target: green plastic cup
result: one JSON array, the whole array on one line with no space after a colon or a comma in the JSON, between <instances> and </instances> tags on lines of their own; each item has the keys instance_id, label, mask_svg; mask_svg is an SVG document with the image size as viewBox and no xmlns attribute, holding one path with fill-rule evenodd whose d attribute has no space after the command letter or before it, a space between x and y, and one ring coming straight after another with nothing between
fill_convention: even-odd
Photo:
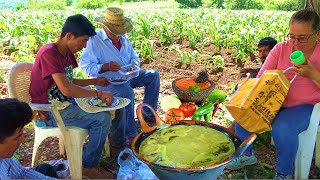
<instances>
[{"instance_id":1,"label":"green plastic cup","mask_svg":"<svg viewBox=\"0 0 320 180\"><path fill-rule=\"evenodd\" d=\"M296 64L300 64L300 65L305 63L306 61L305 62L305 57L302 51L298 50L296 51L294 51L290 56L290 58L292 61L293 62Z\"/></svg>"}]
</instances>

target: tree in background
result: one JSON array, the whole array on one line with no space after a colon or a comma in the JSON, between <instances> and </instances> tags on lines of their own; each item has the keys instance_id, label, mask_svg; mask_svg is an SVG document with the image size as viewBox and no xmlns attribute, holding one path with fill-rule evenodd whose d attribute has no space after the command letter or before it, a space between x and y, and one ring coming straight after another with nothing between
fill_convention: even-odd
<instances>
[{"instance_id":1,"label":"tree in background","mask_svg":"<svg viewBox=\"0 0 320 180\"><path fill-rule=\"evenodd\" d=\"M106 0L77 0L77 1L74 6L79 9L83 8L88 9L93 9L102 8L106 6L107 6L108 1Z\"/></svg>"},{"instance_id":2,"label":"tree in background","mask_svg":"<svg viewBox=\"0 0 320 180\"><path fill-rule=\"evenodd\" d=\"M71 6L73 4L73 0L66 0L66 6Z\"/></svg>"},{"instance_id":3,"label":"tree in background","mask_svg":"<svg viewBox=\"0 0 320 180\"><path fill-rule=\"evenodd\" d=\"M180 7L185 8L194 8L201 7L202 5L202 1L200 0L174 0L180 4Z\"/></svg>"},{"instance_id":4,"label":"tree in background","mask_svg":"<svg viewBox=\"0 0 320 180\"><path fill-rule=\"evenodd\" d=\"M229 9L235 10L256 9L275 10L294 11L298 9L300 9L304 7L306 0L213 0L210 2L212 2L211 6L216 8Z\"/></svg>"},{"instance_id":5,"label":"tree in background","mask_svg":"<svg viewBox=\"0 0 320 180\"><path fill-rule=\"evenodd\" d=\"M38 9L55 10L64 10L66 6L66 0L25 0L27 1L22 1L16 5L16 9L18 10L29 9Z\"/></svg>"}]
</instances>

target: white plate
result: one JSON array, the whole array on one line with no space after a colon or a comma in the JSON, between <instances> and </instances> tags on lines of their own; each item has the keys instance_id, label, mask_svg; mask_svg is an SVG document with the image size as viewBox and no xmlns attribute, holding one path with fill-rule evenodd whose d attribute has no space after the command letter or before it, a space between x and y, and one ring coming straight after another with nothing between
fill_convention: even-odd
<instances>
[{"instance_id":1,"label":"white plate","mask_svg":"<svg viewBox=\"0 0 320 180\"><path fill-rule=\"evenodd\" d=\"M119 103L119 99L115 97L114 96L114 100L113 102L110 106L106 106L106 104L102 102L102 101L101 99L97 99L95 97L91 98L88 102L88 104L92 106L105 107L114 107L118 105ZM97 100L96 101L96 102L93 101Z\"/></svg>"},{"instance_id":2,"label":"white plate","mask_svg":"<svg viewBox=\"0 0 320 180\"><path fill-rule=\"evenodd\" d=\"M116 81L118 80L112 80L114 81L109 81L110 83L114 85L119 85L124 84L129 80Z\"/></svg>"},{"instance_id":3,"label":"white plate","mask_svg":"<svg viewBox=\"0 0 320 180\"><path fill-rule=\"evenodd\" d=\"M96 113L106 111L114 111L118 109L122 108L126 106L130 103L130 100L126 98L116 97L113 98L117 98L119 100L119 104L118 105L114 107L108 106L109 107L103 106L96 106L90 105L89 101L93 98L91 97L86 97L84 98L75 98L76 101L80 108L84 111L88 113Z\"/></svg>"}]
</instances>

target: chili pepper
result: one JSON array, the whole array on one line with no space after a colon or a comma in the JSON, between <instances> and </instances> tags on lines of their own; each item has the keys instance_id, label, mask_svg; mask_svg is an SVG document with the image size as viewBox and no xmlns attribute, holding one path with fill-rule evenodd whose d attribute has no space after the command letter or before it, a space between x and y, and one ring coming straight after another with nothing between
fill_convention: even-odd
<instances>
[{"instance_id":1,"label":"chili pepper","mask_svg":"<svg viewBox=\"0 0 320 180\"><path fill-rule=\"evenodd\" d=\"M204 115L205 122L210 122L211 120L211 113L208 113Z\"/></svg>"},{"instance_id":2,"label":"chili pepper","mask_svg":"<svg viewBox=\"0 0 320 180\"><path fill-rule=\"evenodd\" d=\"M212 114L212 118L213 118L217 110L222 110L219 106L219 102L220 102L218 99L214 105L214 109Z\"/></svg>"},{"instance_id":3,"label":"chili pepper","mask_svg":"<svg viewBox=\"0 0 320 180\"><path fill-rule=\"evenodd\" d=\"M195 116L203 116L213 111L214 107L214 105L210 103L208 103L204 105L197 109L194 113Z\"/></svg>"},{"instance_id":4,"label":"chili pepper","mask_svg":"<svg viewBox=\"0 0 320 180\"><path fill-rule=\"evenodd\" d=\"M195 114L192 118L192 120L198 121L201 120L201 116L197 116Z\"/></svg>"}]
</instances>

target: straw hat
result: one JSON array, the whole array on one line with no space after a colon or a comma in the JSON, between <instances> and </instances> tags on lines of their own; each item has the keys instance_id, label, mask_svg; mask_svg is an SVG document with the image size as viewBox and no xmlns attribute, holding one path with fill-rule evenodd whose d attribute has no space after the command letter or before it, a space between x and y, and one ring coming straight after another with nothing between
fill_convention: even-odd
<instances>
[{"instance_id":1,"label":"straw hat","mask_svg":"<svg viewBox=\"0 0 320 180\"><path fill-rule=\"evenodd\" d=\"M122 9L115 7L111 7L107 8L105 16L95 18L95 22L98 24L102 25L110 30L113 34L118 35L122 35L130 32L133 28L132 22L131 19L128 18L123 16L124 11Z\"/></svg>"}]
</instances>

